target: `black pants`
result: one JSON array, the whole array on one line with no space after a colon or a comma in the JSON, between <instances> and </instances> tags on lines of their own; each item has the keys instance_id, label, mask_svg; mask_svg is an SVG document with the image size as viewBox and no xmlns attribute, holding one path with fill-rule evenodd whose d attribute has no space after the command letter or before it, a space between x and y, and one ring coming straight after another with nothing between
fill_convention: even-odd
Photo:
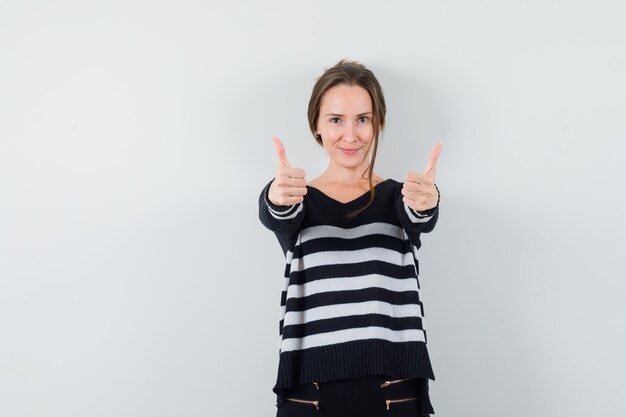
<instances>
[{"instance_id":1,"label":"black pants","mask_svg":"<svg viewBox=\"0 0 626 417\"><path fill-rule=\"evenodd\" d=\"M416 417L428 416L434 412L428 396L428 378L396 378L385 375L375 375L351 379L297 385L284 391L284 400L277 403L278 408L276 417L307 417L311 416L322 417Z\"/></svg>"}]
</instances>

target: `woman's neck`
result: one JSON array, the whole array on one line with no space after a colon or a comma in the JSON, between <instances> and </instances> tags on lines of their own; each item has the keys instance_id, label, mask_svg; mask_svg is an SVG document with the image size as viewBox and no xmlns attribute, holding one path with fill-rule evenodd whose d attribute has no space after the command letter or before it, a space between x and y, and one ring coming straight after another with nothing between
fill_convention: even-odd
<instances>
[{"instance_id":1,"label":"woman's neck","mask_svg":"<svg viewBox=\"0 0 626 417\"><path fill-rule=\"evenodd\" d=\"M368 175L368 171L369 161L366 160L357 167L349 168L343 167L333 163L332 161L323 173L316 179L320 182L347 186L354 185L358 185L369 182ZM372 176L375 184L382 179L376 174L374 172Z\"/></svg>"},{"instance_id":2,"label":"woman's neck","mask_svg":"<svg viewBox=\"0 0 626 417\"><path fill-rule=\"evenodd\" d=\"M335 172L328 169L312 182L319 184L322 184L340 186L349 187L353 186L360 187L364 186L369 187L369 179L366 172L364 175L358 175L361 173L351 172ZM374 172L372 176L373 186L385 180Z\"/></svg>"}]
</instances>

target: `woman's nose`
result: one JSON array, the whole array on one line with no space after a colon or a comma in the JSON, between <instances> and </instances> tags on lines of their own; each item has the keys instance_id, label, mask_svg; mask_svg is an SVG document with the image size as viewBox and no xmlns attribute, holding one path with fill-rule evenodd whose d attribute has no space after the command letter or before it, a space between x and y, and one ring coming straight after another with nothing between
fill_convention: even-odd
<instances>
[{"instance_id":1,"label":"woman's nose","mask_svg":"<svg viewBox=\"0 0 626 417\"><path fill-rule=\"evenodd\" d=\"M344 133L344 139L347 141L353 142L357 140L356 137L356 128L353 124L348 124Z\"/></svg>"}]
</instances>

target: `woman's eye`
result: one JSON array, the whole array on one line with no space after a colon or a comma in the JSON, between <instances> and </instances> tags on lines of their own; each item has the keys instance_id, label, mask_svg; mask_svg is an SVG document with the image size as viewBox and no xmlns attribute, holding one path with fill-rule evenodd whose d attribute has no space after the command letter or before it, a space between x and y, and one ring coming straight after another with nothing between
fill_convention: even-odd
<instances>
[{"instance_id":1,"label":"woman's eye","mask_svg":"<svg viewBox=\"0 0 626 417\"><path fill-rule=\"evenodd\" d=\"M341 120L338 118L331 118L330 121L332 123L337 123Z\"/></svg>"},{"instance_id":2,"label":"woman's eye","mask_svg":"<svg viewBox=\"0 0 626 417\"><path fill-rule=\"evenodd\" d=\"M369 117L365 116L363 116L359 118L359 121L362 123L367 123L369 121Z\"/></svg>"}]
</instances>

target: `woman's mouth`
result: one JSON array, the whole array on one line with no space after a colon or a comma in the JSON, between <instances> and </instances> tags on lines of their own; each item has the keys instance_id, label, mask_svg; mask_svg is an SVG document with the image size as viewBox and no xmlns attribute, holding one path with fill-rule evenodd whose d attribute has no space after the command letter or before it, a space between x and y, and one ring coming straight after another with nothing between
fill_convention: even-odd
<instances>
[{"instance_id":1,"label":"woman's mouth","mask_svg":"<svg viewBox=\"0 0 626 417\"><path fill-rule=\"evenodd\" d=\"M360 148L340 148L342 151L343 152L348 155L352 155L356 153L359 149Z\"/></svg>"}]
</instances>

